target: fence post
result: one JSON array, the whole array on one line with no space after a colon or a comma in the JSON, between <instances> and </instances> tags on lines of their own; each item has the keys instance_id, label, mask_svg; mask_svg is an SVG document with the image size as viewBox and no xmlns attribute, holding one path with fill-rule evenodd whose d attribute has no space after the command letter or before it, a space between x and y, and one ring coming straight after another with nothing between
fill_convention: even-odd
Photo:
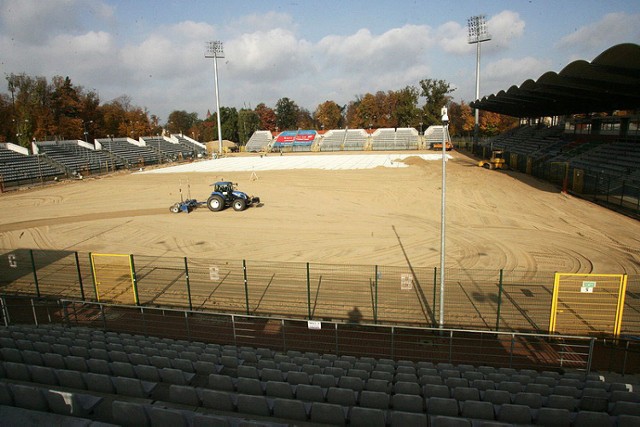
<instances>
[{"instance_id":1,"label":"fence post","mask_svg":"<svg viewBox=\"0 0 640 427\"><path fill-rule=\"evenodd\" d=\"M591 337L589 347L589 352L587 364L586 372L587 376L590 373L592 365L594 348L595 344L595 338ZM622 375L624 375L625 374L624 369L624 364L623 366L623 370ZM626 350L625 352L625 366L626 364ZM629 342L627 340L627 351L628 349L628 344Z\"/></svg>"},{"instance_id":2,"label":"fence post","mask_svg":"<svg viewBox=\"0 0 640 427\"><path fill-rule=\"evenodd\" d=\"M246 261L244 258L242 262L243 268L243 277L245 292L246 312L247 315L251 314L250 313L249 302L248 289L247 270L246 265Z\"/></svg>"},{"instance_id":3,"label":"fence post","mask_svg":"<svg viewBox=\"0 0 640 427\"><path fill-rule=\"evenodd\" d=\"M95 266L93 261L93 257L91 252L88 253L89 257L90 267L92 278L96 300L98 302L100 302L100 299L97 284L95 270Z\"/></svg>"},{"instance_id":4,"label":"fence post","mask_svg":"<svg viewBox=\"0 0 640 427\"><path fill-rule=\"evenodd\" d=\"M437 312L436 309L436 297L437 277L437 267L434 267L433 284L433 306L432 304L433 310L433 314L434 314L432 318L433 322L432 326L434 327L437 325L435 313Z\"/></svg>"},{"instance_id":5,"label":"fence post","mask_svg":"<svg viewBox=\"0 0 640 427\"><path fill-rule=\"evenodd\" d=\"M514 347L515 345L515 333L512 333L511 336L511 340L509 358L509 366L507 367L512 368L513 366Z\"/></svg>"},{"instance_id":6,"label":"fence post","mask_svg":"<svg viewBox=\"0 0 640 427\"><path fill-rule=\"evenodd\" d=\"M74 253L75 257L76 267L78 275L79 287L80 285L81 298L84 302L85 296L82 278L80 265L78 252L76 250Z\"/></svg>"},{"instance_id":7,"label":"fence post","mask_svg":"<svg viewBox=\"0 0 640 427\"><path fill-rule=\"evenodd\" d=\"M500 269L499 274L499 286L497 311L496 326L496 331L499 331L500 320L501 308L501 303L503 288L503 269Z\"/></svg>"},{"instance_id":8,"label":"fence post","mask_svg":"<svg viewBox=\"0 0 640 427\"><path fill-rule=\"evenodd\" d=\"M192 302L190 286L189 272L188 265L188 260L186 256L184 258L184 263L186 282L186 287L187 291L188 301L189 310L191 311L193 310L192 306Z\"/></svg>"},{"instance_id":9,"label":"fence post","mask_svg":"<svg viewBox=\"0 0 640 427\"><path fill-rule=\"evenodd\" d=\"M374 274L375 272L375 276L374 287L375 285L374 294L374 324L378 324L378 266L376 263Z\"/></svg>"},{"instance_id":10,"label":"fence post","mask_svg":"<svg viewBox=\"0 0 640 427\"><path fill-rule=\"evenodd\" d=\"M40 293L38 280L37 273L33 251L32 249L29 250L34 280L34 284L36 289L36 294L38 298L41 296Z\"/></svg>"},{"instance_id":11,"label":"fence post","mask_svg":"<svg viewBox=\"0 0 640 427\"><path fill-rule=\"evenodd\" d=\"M308 315L308 319L312 319L311 303L310 282L310 265L308 261L306 264L306 274L307 294Z\"/></svg>"},{"instance_id":12,"label":"fence post","mask_svg":"<svg viewBox=\"0 0 640 427\"><path fill-rule=\"evenodd\" d=\"M132 283L134 296L134 303L139 306L140 305L139 300L138 287L137 278L134 261L134 257L131 253L129 256L131 272Z\"/></svg>"}]
</instances>

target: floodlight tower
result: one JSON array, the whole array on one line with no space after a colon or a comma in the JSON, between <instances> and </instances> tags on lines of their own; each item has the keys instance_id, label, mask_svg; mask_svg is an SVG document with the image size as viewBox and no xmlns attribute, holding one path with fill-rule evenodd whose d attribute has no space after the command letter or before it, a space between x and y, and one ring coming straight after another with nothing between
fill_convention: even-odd
<instances>
[{"instance_id":1,"label":"floodlight tower","mask_svg":"<svg viewBox=\"0 0 640 427\"><path fill-rule=\"evenodd\" d=\"M206 47L205 58L213 58L216 102L217 119L218 139L219 143L218 156L222 156L222 145L221 122L220 112L219 91L218 81L217 62L217 58L224 58L223 43L220 41L211 41L206 43Z\"/></svg>"},{"instance_id":2,"label":"floodlight tower","mask_svg":"<svg viewBox=\"0 0 640 427\"><path fill-rule=\"evenodd\" d=\"M477 57L476 64L476 78L475 97L477 101L480 96L480 67L481 47L481 43L491 40L491 36L488 32L486 22L486 15L477 15L468 19L468 44L476 44ZM475 108L474 138L473 143L475 146L478 142L479 128L479 110Z\"/></svg>"},{"instance_id":3,"label":"floodlight tower","mask_svg":"<svg viewBox=\"0 0 640 427\"><path fill-rule=\"evenodd\" d=\"M441 239L440 262L440 292L439 315L439 327L444 328L444 311L445 275L445 230L446 218L445 214L446 204L446 149L448 138L448 130L449 120L447 108L448 107L444 106L441 109L442 133L442 175L441 198Z\"/></svg>"}]
</instances>

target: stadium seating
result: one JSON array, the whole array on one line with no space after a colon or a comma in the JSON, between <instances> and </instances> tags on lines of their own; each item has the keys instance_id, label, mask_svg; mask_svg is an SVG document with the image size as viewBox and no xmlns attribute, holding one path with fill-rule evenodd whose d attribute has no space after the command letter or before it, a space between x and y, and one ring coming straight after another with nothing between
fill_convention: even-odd
<instances>
[{"instance_id":1,"label":"stadium seating","mask_svg":"<svg viewBox=\"0 0 640 427\"><path fill-rule=\"evenodd\" d=\"M245 149L248 152L259 152L267 150L271 145L273 141L272 135L270 131L255 131L247 142Z\"/></svg>"},{"instance_id":2,"label":"stadium seating","mask_svg":"<svg viewBox=\"0 0 640 427\"><path fill-rule=\"evenodd\" d=\"M640 418L640 394L635 385L606 381L599 375L580 372L557 372L443 363L417 362L294 351L280 352L265 348L243 347L111 332L81 327L11 325L0 329L0 417L13 422L36 419L43 424L87 425L92 422L113 423L121 425L160 425L238 425L244 421L274 426L306 422L339 425L378 425L382 426L427 425L480 425L485 422L512 425L559 425L572 426L605 425L636 425ZM474 372L471 382L463 376Z\"/></svg>"}]
</instances>

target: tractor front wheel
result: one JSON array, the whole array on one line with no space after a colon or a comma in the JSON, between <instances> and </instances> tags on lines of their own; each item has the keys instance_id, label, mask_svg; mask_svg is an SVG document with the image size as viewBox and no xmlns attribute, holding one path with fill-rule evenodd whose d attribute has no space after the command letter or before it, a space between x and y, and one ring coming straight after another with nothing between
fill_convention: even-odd
<instances>
[{"instance_id":1,"label":"tractor front wheel","mask_svg":"<svg viewBox=\"0 0 640 427\"><path fill-rule=\"evenodd\" d=\"M211 195L207 201L207 205L210 210L215 212L223 210L225 205L224 200L220 195Z\"/></svg>"},{"instance_id":2,"label":"tractor front wheel","mask_svg":"<svg viewBox=\"0 0 640 427\"><path fill-rule=\"evenodd\" d=\"M179 204L176 203L170 207L170 212L174 213L178 213L180 212L180 208Z\"/></svg>"},{"instance_id":3,"label":"tractor front wheel","mask_svg":"<svg viewBox=\"0 0 640 427\"><path fill-rule=\"evenodd\" d=\"M244 199L240 199L240 198L233 201L233 209L236 211L243 211L246 207L246 200Z\"/></svg>"}]
</instances>

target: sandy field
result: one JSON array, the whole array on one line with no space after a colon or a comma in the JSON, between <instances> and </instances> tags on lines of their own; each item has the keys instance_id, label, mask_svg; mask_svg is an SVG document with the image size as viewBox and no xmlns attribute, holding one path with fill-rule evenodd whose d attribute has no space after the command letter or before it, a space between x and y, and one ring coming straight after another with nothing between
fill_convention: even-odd
<instances>
[{"instance_id":1,"label":"sandy field","mask_svg":"<svg viewBox=\"0 0 640 427\"><path fill-rule=\"evenodd\" d=\"M0 246L5 249L22 248L62 249L82 252L127 253L141 255L271 261L434 267L440 266L441 162L410 156L401 161L409 167L377 167L372 169L330 170L317 169L143 173L122 172L109 176L54 183L43 187L0 194ZM575 197L561 193L558 188L521 173L478 169L475 159L454 151L447 164L446 209L446 267L465 269L517 269L547 271L636 274L640 269L640 222ZM171 214L168 208L183 196L205 201L211 190L210 183L222 179L237 182L240 190L261 198L263 205L238 212L228 209L214 214L204 206L188 214ZM336 162L348 155L331 154Z\"/></svg>"}]
</instances>

